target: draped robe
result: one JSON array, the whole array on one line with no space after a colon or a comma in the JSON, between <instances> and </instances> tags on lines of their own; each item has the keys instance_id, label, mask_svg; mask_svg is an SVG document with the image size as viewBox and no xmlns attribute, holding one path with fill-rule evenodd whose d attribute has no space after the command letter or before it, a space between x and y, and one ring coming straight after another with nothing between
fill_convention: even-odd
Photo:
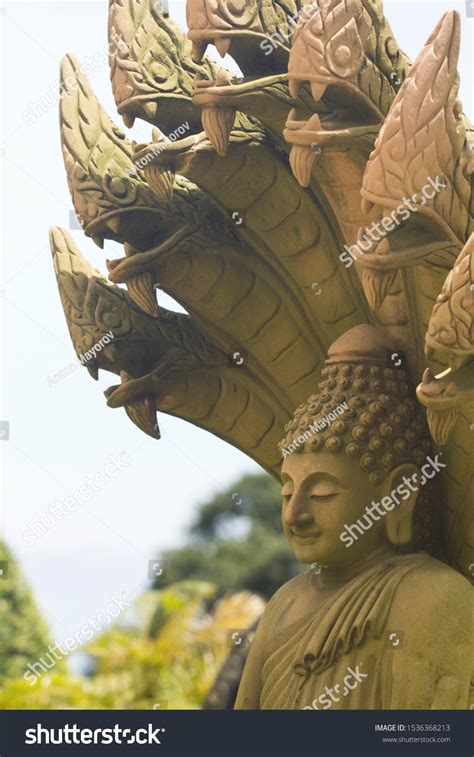
<instances>
[{"instance_id":1,"label":"draped robe","mask_svg":"<svg viewBox=\"0 0 474 757\"><path fill-rule=\"evenodd\" d=\"M438 570L441 575L455 573L450 568L424 554L411 554L387 559L358 575L334 593L323 599L318 608L279 630L280 603L272 599L267 609L267 626L275 630L265 640L262 648L263 662L261 678L260 709L402 709L406 708L463 709L468 707L472 667L471 660L466 660L466 674L463 680L446 675L436 667L436 662L404 651L404 635L410 634L410 618L405 628L391 628L389 620L394 597L407 576L415 576L420 569ZM310 574L305 574L292 580L303 584Z\"/></svg>"}]
</instances>

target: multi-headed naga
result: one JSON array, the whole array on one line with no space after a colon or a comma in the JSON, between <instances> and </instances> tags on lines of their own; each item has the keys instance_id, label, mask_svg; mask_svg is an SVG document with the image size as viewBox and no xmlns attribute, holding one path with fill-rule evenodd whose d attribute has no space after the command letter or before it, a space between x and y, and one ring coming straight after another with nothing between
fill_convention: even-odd
<instances>
[{"instance_id":1,"label":"multi-headed naga","mask_svg":"<svg viewBox=\"0 0 474 757\"><path fill-rule=\"evenodd\" d=\"M62 64L61 139L71 196L84 230L102 249L106 239L123 244L124 257L107 261L108 280L87 263L65 230L52 229L51 241L58 286L76 354L84 355L111 331L114 338L86 364L94 379L102 368L121 377L106 393L108 407L122 407L140 430L159 439L157 412L172 414L209 431L246 453L283 484L282 527L298 559L314 567L283 586L270 602L257 631L240 685L238 708L467 709L472 701L472 583L474 579L474 512L471 469L474 434L474 267L473 202L474 132L457 98L460 19L454 11L444 14L413 64L399 48L378 0L187 0L187 40L155 0L111 0L109 14L110 71L117 109L129 130L137 117L153 126L149 144L137 144L112 122L95 97L77 61L69 54ZM234 75L204 54L209 43L234 59L242 75ZM170 294L187 312L178 315L159 306L159 291Z\"/></svg>"}]
</instances>

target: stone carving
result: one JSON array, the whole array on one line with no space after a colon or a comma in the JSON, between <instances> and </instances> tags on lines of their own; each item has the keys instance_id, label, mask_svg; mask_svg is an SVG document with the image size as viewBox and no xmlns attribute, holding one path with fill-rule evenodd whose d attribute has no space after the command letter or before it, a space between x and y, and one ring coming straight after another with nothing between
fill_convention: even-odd
<instances>
[{"instance_id":1,"label":"stone carving","mask_svg":"<svg viewBox=\"0 0 474 757\"><path fill-rule=\"evenodd\" d=\"M198 0L187 4L188 37L193 43L193 57L201 58L210 42L214 44L222 58L229 52L237 58L246 59L246 43L250 35L260 42L270 35L274 35L276 49L287 50L294 31L294 25L290 21L296 18L304 5L300 0L278 0L274 2L270 0L238 0L234 2L206 0Z\"/></svg>"},{"instance_id":2,"label":"stone carving","mask_svg":"<svg viewBox=\"0 0 474 757\"><path fill-rule=\"evenodd\" d=\"M434 264L450 266L472 231L471 200L471 172L467 170L470 152L466 136L466 120L456 99L459 81L456 67L460 42L460 23L457 14L451 13L444 16L428 40L402 86L381 130L366 169L361 192L368 213L374 208L380 218L390 216L404 196L412 199L413 211L406 230L400 225L389 238L365 248L359 263L365 267L363 279L365 290L371 305L376 308L380 307L394 282L396 270L427 259ZM422 189L432 178L430 192L423 194Z\"/></svg>"},{"instance_id":3,"label":"stone carving","mask_svg":"<svg viewBox=\"0 0 474 757\"><path fill-rule=\"evenodd\" d=\"M435 443L445 446L459 415L459 407L468 405L474 401L474 365L472 359L474 352L473 333L474 311L474 233L469 239L448 276L434 306L425 340L427 353L440 352L445 356L450 368L446 373L435 379L429 367L424 371L422 384L417 389L418 398L428 409L426 415Z\"/></svg>"},{"instance_id":4,"label":"stone carving","mask_svg":"<svg viewBox=\"0 0 474 757\"><path fill-rule=\"evenodd\" d=\"M188 41L154 0L110 0L109 21L111 80L117 107L128 128L140 117L154 126L150 143L132 143L102 109L74 58L68 54L62 65L61 136L70 193L86 234L102 247L106 238L123 244L124 257L107 261L108 281L85 261L66 231L52 230L51 241L60 293L74 348L81 355L111 330L114 337L87 367L95 379L100 368L116 373L122 382L106 391L107 405L122 408L142 431L159 439L156 411L174 414L206 429L245 452L284 484L283 522L290 544L301 561L320 566L284 586L272 600L256 634L238 698L238 707L320 707L324 687L341 683L348 666L366 675L337 706L349 708L468 707L471 672L468 631L474 574L474 518L471 469L474 414L472 219L473 129L457 99L460 20L454 11L443 16L413 65L398 47L378 0L271 1L187 0ZM347 548L343 528L362 519L371 500L380 501L438 454L443 453L434 488L424 485L374 522ZM333 478L330 488L295 505L293 493L322 468ZM235 59L244 76L237 78L204 55L209 42ZM179 316L157 306L156 289L170 293L189 313ZM324 500L336 496L333 520L326 519Z\"/></svg>"},{"instance_id":5,"label":"stone carving","mask_svg":"<svg viewBox=\"0 0 474 757\"><path fill-rule=\"evenodd\" d=\"M111 82L117 108L127 127L132 127L137 116L157 126L174 128L183 121L190 120L195 128L199 122L199 114L192 106L190 99L194 76L200 71L207 77L215 75L218 67L209 59L202 66L195 63L187 52L184 39L179 29L169 18L163 23L165 16L159 2L147 0L121 0L109 4L109 29ZM157 95L160 95L160 106L167 104L158 115Z\"/></svg>"},{"instance_id":6,"label":"stone carving","mask_svg":"<svg viewBox=\"0 0 474 757\"><path fill-rule=\"evenodd\" d=\"M378 120L385 115L393 99L397 79L404 76L408 61L398 48L384 17L377 5L351 0L332 1L307 5L314 7L295 34L289 60L288 70L291 95L297 97L302 82L309 82L314 100L319 101L330 85L338 85L365 104L366 115L373 112L373 118Z\"/></svg>"},{"instance_id":7,"label":"stone carving","mask_svg":"<svg viewBox=\"0 0 474 757\"><path fill-rule=\"evenodd\" d=\"M391 345L379 331L369 326L358 326L341 337L330 347L318 393L297 409L280 446L284 457L282 469L283 527L290 545L301 562L320 566L289 581L272 598L257 631L239 690L236 708L289 709L337 709L468 708L473 667L469 654L472 601L472 589L463 577L427 553L439 554L436 526L438 503L429 486L439 462L432 449L426 422L414 398L405 369L387 367L386 357ZM322 430L315 432L313 424L339 406L344 398L345 410ZM348 685L347 671L356 671L360 678Z\"/></svg>"}]
</instances>

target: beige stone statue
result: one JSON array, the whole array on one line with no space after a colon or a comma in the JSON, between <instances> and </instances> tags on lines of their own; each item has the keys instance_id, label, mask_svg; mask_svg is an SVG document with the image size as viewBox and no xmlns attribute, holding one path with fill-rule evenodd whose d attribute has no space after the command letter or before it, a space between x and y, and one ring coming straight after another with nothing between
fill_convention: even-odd
<instances>
[{"instance_id":1,"label":"beige stone statue","mask_svg":"<svg viewBox=\"0 0 474 757\"><path fill-rule=\"evenodd\" d=\"M440 455L433 452L424 418L417 407L405 370L386 366L390 345L379 332L367 325L351 329L331 346L319 392L297 409L281 445L284 459L282 469L282 521L285 534L299 562L313 565L311 570L289 581L272 598L261 621L246 665L237 700L238 709L466 709L472 700L471 683L474 679L474 651L472 635L473 590L466 579L427 552L439 552L434 514L438 487L434 479L445 466Z\"/></svg>"},{"instance_id":2,"label":"beige stone statue","mask_svg":"<svg viewBox=\"0 0 474 757\"><path fill-rule=\"evenodd\" d=\"M128 130L138 117L152 126L151 142L137 144L112 122L94 95L78 61L68 54L61 65L61 141L72 201L86 235L102 248L106 239L123 244L124 256L107 261L108 279L89 265L66 230L52 229L51 242L58 287L74 347L95 380L101 368L121 378L105 392L109 408L123 408L134 424L151 437L160 438L157 411L183 418L240 449L283 484L285 533L298 559L313 566L274 596L258 629L239 692L238 707L285 708L468 708L473 669L474 505L472 467L474 431L474 249L473 208L474 131L457 98L460 15L450 11L443 16L413 64L399 48L378 0L187 0L188 40L155 0L109 0L110 73L117 108ZM235 60L243 76L236 77L204 54L209 43ZM156 291L169 293L187 312L180 315L158 306Z\"/></svg>"}]
</instances>

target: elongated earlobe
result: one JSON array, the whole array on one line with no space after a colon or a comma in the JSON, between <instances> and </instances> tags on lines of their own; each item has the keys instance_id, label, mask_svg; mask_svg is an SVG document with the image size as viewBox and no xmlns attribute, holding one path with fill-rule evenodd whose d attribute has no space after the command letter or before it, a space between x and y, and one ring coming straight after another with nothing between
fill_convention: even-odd
<instances>
[{"instance_id":1,"label":"elongated earlobe","mask_svg":"<svg viewBox=\"0 0 474 757\"><path fill-rule=\"evenodd\" d=\"M413 517L414 503L409 512L407 511L407 507L399 508L395 510L387 516L387 535L390 542L394 547L405 547L411 544L413 540L413 528L412 523Z\"/></svg>"},{"instance_id":2,"label":"elongated earlobe","mask_svg":"<svg viewBox=\"0 0 474 757\"><path fill-rule=\"evenodd\" d=\"M416 465L408 463L397 467L390 475L390 491L386 492L397 503L393 510L387 513L386 522L386 529L387 537L394 548L406 547L413 542L413 515L419 492L418 488L414 482L420 481L420 472ZM407 485L407 480L411 485Z\"/></svg>"}]
</instances>

